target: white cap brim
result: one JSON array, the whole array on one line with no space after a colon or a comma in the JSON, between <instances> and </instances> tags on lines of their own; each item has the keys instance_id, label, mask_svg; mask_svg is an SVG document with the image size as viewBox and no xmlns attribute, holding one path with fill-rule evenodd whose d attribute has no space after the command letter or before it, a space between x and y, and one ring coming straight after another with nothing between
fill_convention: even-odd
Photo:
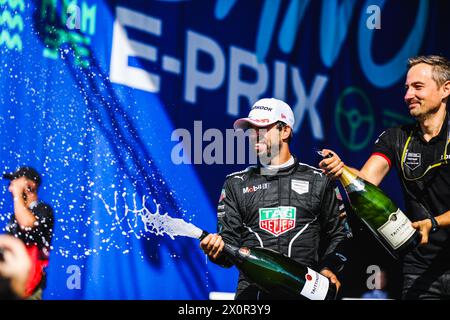
<instances>
[{"instance_id":1,"label":"white cap brim","mask_svg":"<svg viewBox=\"0 0 450 320\"><path fill-rule=\"evenodd\" d=\"M276 120L271 122L263 122L256 120L258 119L246 118L239 118L241 119L237 119L234 123L233 126L235 130L240 129L244 130L248 129L249 125L249 124L253 125L257 127L265 127L272 124L276 122Z\"/></svg>"}]
</instances>

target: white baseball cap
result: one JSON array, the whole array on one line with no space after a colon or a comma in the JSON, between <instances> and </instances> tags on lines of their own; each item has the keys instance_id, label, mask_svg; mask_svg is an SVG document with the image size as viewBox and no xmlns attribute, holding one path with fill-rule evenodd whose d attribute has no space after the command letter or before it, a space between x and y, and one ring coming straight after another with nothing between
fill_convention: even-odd
<instances>
[{"instance_id":1,"label":"white baseball cap","mask_svg":"<svg viewBox=\"0 0 450 320\"><path fill-rule=\"evenodd\" d=\"M250 123L251 124L258 127L264 127L274 123L278 121L281 121L285 123L293 129L295 121L294 115L292 110L288 104L280 100L273 98L263 98L254 103L249 114L247 118L241 118L235 121L233 125L234 129L240 129L244 130L248 128Z\"/></svg>"}]
</instances>

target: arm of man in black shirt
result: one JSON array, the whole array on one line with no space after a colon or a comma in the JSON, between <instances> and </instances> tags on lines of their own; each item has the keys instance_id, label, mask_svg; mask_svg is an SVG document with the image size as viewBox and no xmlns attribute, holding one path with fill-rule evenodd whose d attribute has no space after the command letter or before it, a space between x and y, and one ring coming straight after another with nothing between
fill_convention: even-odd
<instances>
[{"instance_id":1,"label":"arm of man in black shirt","mask_svg":"<svg viewBox=\"0 0 450 320\"><path fill-rule=\"evenodd\" d=\"M379 153L373 153L366 162L360 170L351 167L347 167L357 175L365 180L370 182L375 185L378 186L390 170L390 163L386 157ZM323 159L319 164L320 168L322 168L324 173L329 177L333 179L338 179L342 174L345 164L335 152L331 150L327 149L323 149L322 152L325 156L332 152L333 156L332 157Z\"/></svg>"}]
</instances>

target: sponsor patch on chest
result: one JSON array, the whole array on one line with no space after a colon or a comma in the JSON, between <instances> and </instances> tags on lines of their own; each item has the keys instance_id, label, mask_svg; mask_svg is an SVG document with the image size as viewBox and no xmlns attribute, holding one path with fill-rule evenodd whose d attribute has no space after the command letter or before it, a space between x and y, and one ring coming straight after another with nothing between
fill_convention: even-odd
<instances>
[{"instance_id":1,"label":"sponsor patch on chest","mask_svg":"<svg viewBox=\"0 0 450 320\"><path fill-rule=\"evenodd\" d=\"M257 192L255 191L261 190L265 190L269 188L270 187L270 183L263 183L261 184L249 186L243 188L243 194Z\"/></svg>"},{"instance_id":2,"label":"sponsor patch on chest","mask_svg":"<svg viewBox=\"0 0 450 320\"><path fill-rule=\"evenodd\" d=\"M416 153L408 152L405 157L405 164L410 170L414 170L420 166L421 164L421 153Z\"/></svg>"},{"instance_id":3,"label":"sponsor patch on chest","mask_svg":"<svg viewBox=\"0 0 450 320\"><path fill-rule=\"evenodd\" d=\"M301 195L302 194L309 192L309 181L300 180L292 179L291 182L291 188L297 193Z\"/></svg>"},{"instance_id":4,"label":"sponsor patch on chest","mask_svg":"<svg viewBox=\"0 0 450 320\"><path fill-rule=\"evenodd\" d=\"M259 208L259 227L264 230L275 236L278 236L294 228L295 228L296 218L296 208L287 206L279 206L281 207L269 208Z\"/></svg>"}]
</instances>

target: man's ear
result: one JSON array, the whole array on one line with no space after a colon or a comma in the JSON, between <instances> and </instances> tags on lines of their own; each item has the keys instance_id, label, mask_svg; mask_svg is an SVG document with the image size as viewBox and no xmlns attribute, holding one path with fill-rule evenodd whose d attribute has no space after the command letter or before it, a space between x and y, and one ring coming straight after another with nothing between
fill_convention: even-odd
<instances>
[{"instance_id":1,"label":"man's ear","mask_svg":"<svg viewBox=\"0 0 450 320\"><path fill-rule=\"evenodd\" d=\"M444 100L449 98L450 94L450 80L449 80L445 82L442 87L443 91L443 95L444 94L442 99Z\"/></svg>"},{"instance_id":2,"label":"man's ear","mask_svg":"<svg viewBox=\"0 0 450 320\"><path fill-rule=\"evenodd\" d=\"M282 136L283 139L289 139L289 136L290 138L292 132L292 128L288 126L284 126L286 127L283 127L283 131Z\"/></svg>"}]
</instances>

